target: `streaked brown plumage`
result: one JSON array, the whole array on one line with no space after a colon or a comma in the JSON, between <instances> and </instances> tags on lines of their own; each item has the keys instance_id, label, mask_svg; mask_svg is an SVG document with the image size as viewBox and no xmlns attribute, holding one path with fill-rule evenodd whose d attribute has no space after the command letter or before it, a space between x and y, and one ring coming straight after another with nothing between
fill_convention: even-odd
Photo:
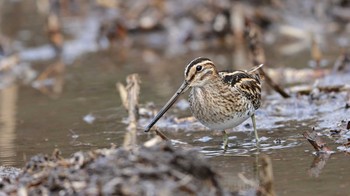
<instances>
[{"instance_id":1,"label":"streaked brown plumage","mask_svg":"<svg viewBox=\"0 0 350 196\"><path fill-rule=\"evenodd\" d=\"M191 88L190 96L189 97L190 107L193 114L201 123L210 128L213 129L223 130L225 135L224 143L225 149L227 146L227 137L225 129L231 128L237 126L250 117L252 118L256 139L258 142L258 136L256 131L254 113L260 106L261 100L261 85L260 78L257 71L262 65L259 66L250 71L236 71L232 72L224 71L218 72L215 66L209 58L198 57L188 64L185 70L185 79L182 85L174 95L160 111L148 126L145 131L148 131L157 121L171 106L181 94Z\"/></svg>"}]
</instances>

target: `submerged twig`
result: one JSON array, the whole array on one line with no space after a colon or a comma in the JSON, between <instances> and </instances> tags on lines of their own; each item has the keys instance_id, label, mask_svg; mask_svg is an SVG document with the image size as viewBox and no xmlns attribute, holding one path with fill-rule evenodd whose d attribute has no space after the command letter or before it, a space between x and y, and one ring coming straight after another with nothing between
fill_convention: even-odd
<instances>
[{"instance_id":1,"label":"submerged twig","mask_svg":"<svg viewBox=\"0 0 350 196\"><path fill-rule=\"evenodd\" d=\"M261 43L261 36L257 26L248 21L246 25L246 38L248 42L250 52L252 57L253 65L257 65L264 64L266 68L266 62L264 50ZM288 98L291 96L283 90L278 84L274 82L270 76L263 70L265 69L259 69L260 74L263 76L268 85L269 85L284 98Z\"/></svg>"}]
</instances>

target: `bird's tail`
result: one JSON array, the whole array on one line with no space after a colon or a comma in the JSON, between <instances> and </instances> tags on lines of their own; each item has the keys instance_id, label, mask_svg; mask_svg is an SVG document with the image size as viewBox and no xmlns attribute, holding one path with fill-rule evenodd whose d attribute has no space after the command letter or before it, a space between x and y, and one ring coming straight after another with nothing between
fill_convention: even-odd
<instances>
[{"instance_id":1,"label":"bird's tail","mask_svg":"<svg viewBox=\"0 0 350 196\"><path fill-rule=\"evenodd\" d=\"M252 73L258 70L262 67L263 67L263 64L259 64L261 65L255 67L248 71L248 73Z\"/></svg>"},{"instance_id":2,"label":"bird's tail","mask_svg":"<svg viewBox=\"0 0 350 196\"><path fill-rule=\"evenodd\" d=\"M248 71L248 73L256 79L260 86L261 83L261 80L259 72L257 72L262 66L263 68L263 64L259 64L261 65L255 67Z\"/></svg>"}]
</instances>

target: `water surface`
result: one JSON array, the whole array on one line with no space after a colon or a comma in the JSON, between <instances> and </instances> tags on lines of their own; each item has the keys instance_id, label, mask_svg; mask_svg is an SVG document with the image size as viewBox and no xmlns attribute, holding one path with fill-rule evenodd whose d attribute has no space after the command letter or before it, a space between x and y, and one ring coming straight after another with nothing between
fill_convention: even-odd
<instances>
[{"instance_id":1,"label":"water surface","mask_svg":"<svg viewBox=\"0 0 350 196\"><path fill-rule=\"evenodd\" d=\"M130 48L125 51L119 49L109 50L105 48L100 49L91 42L92 37L82 35L79 39L68 40L68 50L74 48L73 53L68 52L64 61L67 65L62 76L64 80L63 91L53 96L41 92L30 83L26 85L19 81L0 89L0 165L5 166L23 167L28 158L39 153L50 154L58 147L66 158L76 151L109 147L112 143L118 146L122 146L126 125L122 122L127 116L115 87L115 82L124 82L127 75L133 73L139 73L142 82L140 100L142 104L153 102L158 109L169 99L183 81L183 69L189 61L198 56L206 56L217 62L219 70L231 68L235 61L234 51L229 48L218 48L214 50L208 50L171 55L168 50L159 50L159 46ZM348 195L349 179L349 156L335 149L338 145L323 136L335 152L317 176L311 174L310 168L315 157L312 147L301 135L315 126L320 130L331 127L349 116L349 111L341 108L346 95L342 95L333 103L310 103L308 97L302 97L297 99L283 100L265 85L262 108L257 113L257 125L260 137L264 139L258 152L256 148L249 120L242 125L229 131L230 139L230 149L224 153L221 147L222 137L221 132L204 129L200 131L185 127L178 129L163 129L164 133L171 138L196 148L206 157L220 174L223 185L233 191L240 189L249 188L238 176L239 172L252 181L257 179L258 154L268 154L272 160L275 180L275 188L278 195ZM44 34L38 30L38 21L44 21L44 16L40 14L31 14L35 22L30 25L23 21L24 16L13 17L13 9L35 9L23 1L19 4L8 1L2 5L3 15L14 21L1 24L2 33L19 42L22 58L29 62L32 68L39 73L53 63L54 52L47 42ZM276 49L269 45L266 56L270 56L269 62L294 67L306 67L310 57L303 52L284 58L276 54ZM95 22L93 13L88 22L78 23L77 32L80 27L94 28ZM181 112L176 109L168 112L182 117L190 115L189 109ZM334 118L324 121L317 117L326 116L327 112L333 113ZM140 130L140 143L145 141L150 137ZM87 115L95 119L90 123L86 121ZM153 43L155 37L151 36L148 41ZM336 59L335 54L328 59ZM320 100L330 100L322 96ZM83 44L89 43L89 47ZM182 98L186 98L186 93Z\"/></svg>"}]
</instances>

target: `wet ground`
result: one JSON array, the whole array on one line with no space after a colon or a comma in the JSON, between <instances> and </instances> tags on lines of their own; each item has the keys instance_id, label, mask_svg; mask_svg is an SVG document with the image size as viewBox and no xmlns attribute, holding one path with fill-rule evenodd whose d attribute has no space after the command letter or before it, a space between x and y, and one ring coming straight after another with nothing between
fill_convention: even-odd
<instances>
[{"instance_id":1,"label":"wet ground","mask_svg":"<svg viewBox=\"0 0 350 196\"><path fill-rule=\"evenodd\" d=\"M53 58L55 52L49 44L41 24L45 19L44 14L35 14L31 11L34 7L24 2L1 1L1 32L12 40L20 40L11 44L19 54L22 60L17 72L1 74L0 109L0 165L22 168L31 157L39 153L50 154L58 147L66 158L75 152L110 147L111 143L121 147L126 129L127 112L123 107L118 93L115 87L115 82L123 82L128 74L138 73L142 81L140 99L143 107L150 103L154 103L156 109L160 108L176 90L183 80L183 69L189 61L198 56L206 56L217 62L219 69L227 69L237 62L234 52L230 46L219 47L214 44L215 52L208 47L200 49L184 49L185 53L171 47L161 50L163 36L156 33L148 35L147 39L142 39L143 34L134 35L135 40L146 40L145 43L138 43L127 49L118 48L109 49L103 45L98 47L92 35L96 30L98 13L94 12L78 17L70 16L65 29L69 34L63 60L67 65L62 75L64 79L63 91L46 91L37 86L51 80L33 82L33 75L38 75L48 67L56 62ZM344 41L346 33L329 36L329 31L318 34L323 38L324 64L317 72L310 68L310 47L284 45L288 40L278 40L270 44L266 44L266 55L271 66L271 75L276 71L276 80L287 87L297 84L305 84L315 87L306 95L299 95L292 93L292 98L284 99L264 84L262 107L256 112L257 124L262 142L258 151L253 140L252 127L249 120L241 125L229 131L230 138L229 149L224 153L221 147L222 137L220 132L206 129L196 122L177 123L162 119L157 125L168 137L176 141L175 146L198 149L220 175L219 181L229 190L234 191L250 187L242 179L242 175L249 179L257 180L258 153L262 153L270 155L273 166L275 189L278 195L346 195L350 186L348 169L349 157L343 145L348 137L349 130L342 128L349 121L350 111L346 105L349 101L349 89L327 92L322 92L322 86L349 85L349 72L330 73L336 59L340 54L340 46ZM313 126L334 152L323 166L314 167L315 152L313 148L303 136L304 131L311 131ZM21 16L14 21L8 22L16 8L36 19L34 24L28 24ZM186 110L176 107L168 112L167 116L188 117L190 114L185 101L181 101ZM150 119L146 118L140 121L139 141L145 141L151 137L141 131ZM282 71L285 75L281 78L278 70L282 68L297 68L290 77L286 71ZM266 32L267 42L275 37L276 29ZM19 81L15 82L12 76L21 73ZM292 25L295 21L291 14L287 21ZM198 48L201 43L192 43L192 47ZM317 22L316 29L325 24ZM341 135L333 133L340 129ZM297 52L293 52L295 48L301 47ZM22 78L28 78L28 83ZM303 29L296 25L298 30Z\"/></svg>"}]
</instances>

